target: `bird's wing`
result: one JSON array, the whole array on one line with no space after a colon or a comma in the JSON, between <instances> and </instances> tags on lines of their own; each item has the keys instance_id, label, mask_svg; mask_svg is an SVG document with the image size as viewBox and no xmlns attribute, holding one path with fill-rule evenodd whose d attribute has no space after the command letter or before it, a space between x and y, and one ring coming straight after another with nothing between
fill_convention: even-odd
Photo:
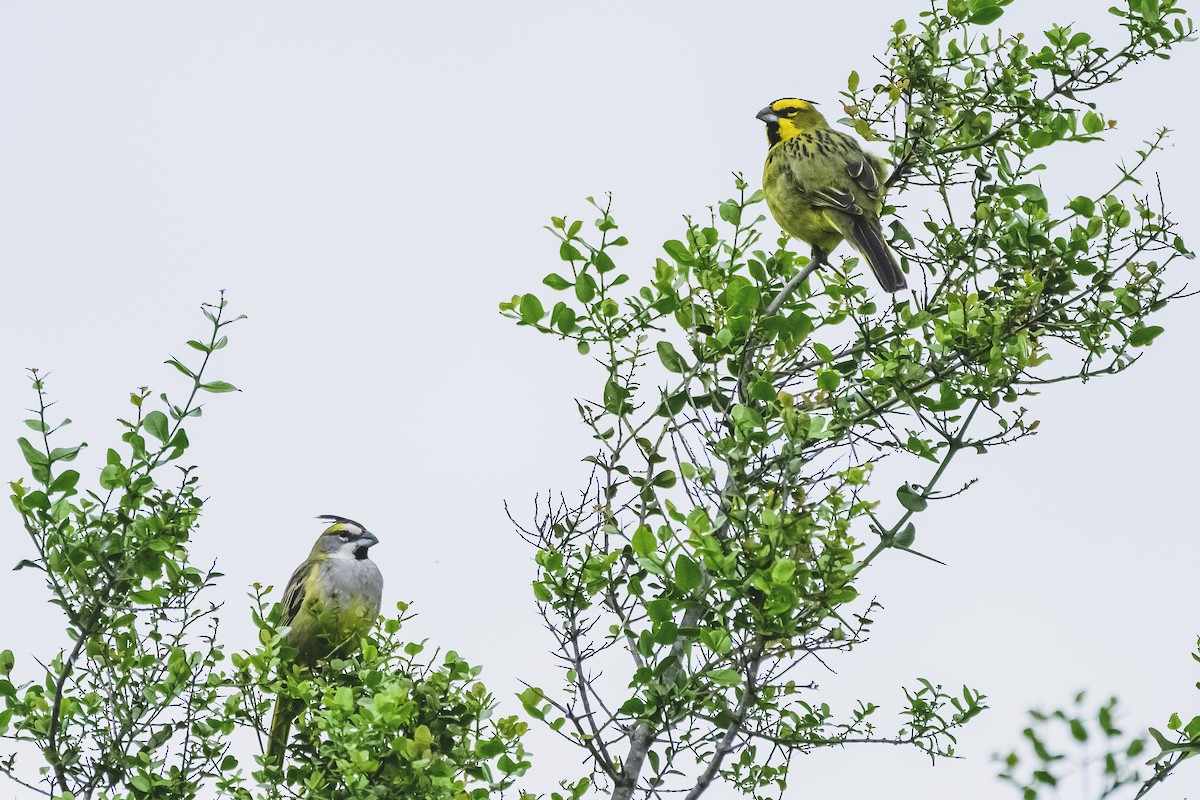
<instances>
[{"instance_id":1,"label":"bird's wing","mask_svg":"<svg viewBox=\"0 0 1200 800\"><path fill-rule=\"evenodd\" d=\"M882 199L883 189L875 169L869 158L863 154L858 157L852 158L847 164L847 172L853 181L873 198Z\"/></svg>"},{"instance_id":2,"label":"bird's wing","mask_svg":"<svg viewBox=\"0 0 1200 800\"><path fill-rule=\"evenodd\" d=\"M855 216L863 216L865 212L855 192L864 192L873 202L882 200L884 188L870 159L866 154L858 153L850 158L846 163L846 175L854 183L846 184L842 187L830 186L811 193L816 206L834 209Z\"/></svg>"},{"instance_id":3,"label":"bird's wing","mask_svg":"<svg viewBox=\"0 0 1200 800\"><path fill-rule=\"evenodd\" d=\"M302 606L304 601L307 580L311 572L316 566L316 562L310 559L301 564L294 572L289 580L283 596L282 603L283 608L281 621L282 625L289 625L295 618Z\"/></svg>"},{"instance_id":4,"label":"bird's wing","mask_svg":"<svg viewBox=\"0 0 1200 800\"><path fill-rule=\"evenodd\" d=\"M862 216L864 212L851 191L830 187L810 192L815 207L824 207L833 209L856 216Z\"/></svg>"}]
</instances>

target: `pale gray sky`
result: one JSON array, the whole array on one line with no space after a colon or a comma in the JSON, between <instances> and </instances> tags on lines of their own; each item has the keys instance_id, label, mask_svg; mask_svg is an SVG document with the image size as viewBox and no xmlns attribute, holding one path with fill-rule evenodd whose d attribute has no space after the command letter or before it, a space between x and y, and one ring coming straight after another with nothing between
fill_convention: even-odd
<instances>
[{"instance_id":1,"label":"pale gray sky","mask_svg":"<svg viewBox=\"0 0 1200 800\"><path fill-rule=\"evenodd\" d=\"M421 614L409 630L485 664L484 678L511 710L518 677L547 683L552 673L529 589L533 555L509 529L501 501L523 510L536 490L569 488L590 445L571 398L598 392L600 376L582 356L498 318L496 301L536 287L558 258L543 225L550 215L588 215L584 196L613 190L616 217L632 241L622 268L639 275L664 239L680 235L680 218L728 195L734 169L757 181L765 142L755 111L776 97L797 94L832 103L851 68L868 75L894 18L925 8L921 0L866 0L845 6L808 3L390 3L0 3L0 263L3 267L0 433L14 441L30 399L24 366L52 371L49 387L74 436L92 443L77 465L94 479L134 386L180 391L182 378L161 362L204 328L196 306L226 288L234 312L246 313L213 371L245 392L212 398L204 418L189 427L209 504L194 547L197 560L219 559L228 641L243 646L253 639L244 593L252 581L281 584L317 535L316 513L352 515L378 532L387 606L404 598ZM971 493L922 515L918 545L950 566L888 556L861 583L885 603L872 640L831 675L812 674L831 703L870 698L895 711L901 685L919 677L983 689L993 708L962 733L959 759L931 768L917 751L863 748L820 753L795 763L789 797L1008 798L989 756L1017 742L1027 707L1067 703L1077 689L1121 693L1129 726L1162 725L1172 711L1196 713L1196 543L1198 306L1187 301L1159 315L1166 332L1130 373L1080 386L1052 386L1034 400L1041 434L988 457L963 457L951 477L980 477ZM1161 125L1176 129L1173 145L1157 162L1168 199L1199 246L1196 152L1200 122L1192 97L1200 53L1194 46L1169 63L1150 62L1101 98L1119 125L1109 143L1069 151L1060 185L1082 192L1106 186L1116 161ZM0 582L1 607L21 610L0 622L0 640L25 667L63 641L35 571L18 572ZM1020 2L1002 21L1030 31L1076 20L1104 39L1119 36L1105 1ZM576 756L536 733L533 789L575 773ZM13 513L0 526L10 563L32 554ZM5 480L25 473L13 443L0 449ZM1195 766L1164 797L1200 786Z\"/></svg>"}]
</instances>

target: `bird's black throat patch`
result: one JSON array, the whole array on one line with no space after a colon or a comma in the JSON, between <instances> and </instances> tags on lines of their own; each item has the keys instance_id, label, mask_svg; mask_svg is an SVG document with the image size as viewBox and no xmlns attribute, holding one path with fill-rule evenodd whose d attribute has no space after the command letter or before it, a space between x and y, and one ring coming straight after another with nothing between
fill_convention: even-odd
<instances>
[{"instance_id":1,"label":"bird's black throat patch","mask_svg":"<svg viewBox=\"0 0 1200 800\"><path fill-rule=\"evenodd\" d=\"M780 132L780 126L778 122L768 122L766 125L766 129L768 137L769 146L773 147L781 142L782 138Z\"/></svg>"}]
</instances>

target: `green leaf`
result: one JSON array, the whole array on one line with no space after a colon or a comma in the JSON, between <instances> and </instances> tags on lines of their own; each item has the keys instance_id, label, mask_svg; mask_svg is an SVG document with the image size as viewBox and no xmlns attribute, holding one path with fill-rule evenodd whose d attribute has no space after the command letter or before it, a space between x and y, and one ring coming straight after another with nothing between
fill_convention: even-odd
<instances>
[{"instance_id":1,"label":"green leaf","mask_svg":"<svg viewBox=\"0 0 1200 800\"><path fill-rule=\"evenodd\" d=\"M1048 130L1036 130L1030 134L1027 140L1031 148L1040 148L1045 147L1053 143L1054 139L1054 135Z\"/></svg>"},{"instance_id":2,"label":"green leaf","mask_svg":"<svg viewBox=\"0 0 1200 800\"><path fill-rule=\"evenodd\" d=\"M124 471L119 465L109 464L102 469L99 478L99 484L103 489L110 490L121 487L121 481Z\"/></svg>"},{"instance_id":3,"label":"green leaf","mask_svg":"<svg viewBox=\"0 0 1200 800\"><path fill-rule=\"evenodd\" d=\"M742 404L735 404L729 413L738 427L746 429L761 429L765 428L765 423L762 417L757 411Z\"/></svg>"},{"instance_id":4,"label":"green leaf","mask_svg":"<svg viewBox=\"0 0 1200 800\"><path fill-rule=\"evenodd\" d=\"M875 141L878 137L865 119L859 118L854 120L854 129L859 136L865 140L870 141Z\"/></svg>"},{"instance_id":5,"label":"green leaf","mask_svg":"<svg viewBox=\"0 0 1200 800\"><path fill-rule=\"evenodd\" d=\"M604 251L596 251L592 257L592 261L599 273L603 274L615 269L615 264L611 258Z\"/></svg>"},{"instance_id":6,"label":"green leaf","mask_svg":"<svg viewBox=\"0 0 1200 800\"><path fill-rule=\"evenodd\" d=\"M723 655L729 653L732 648L732 639L729 633L723 628L712 628L701 631L701 639L713 652Z\"/></svg>"},{"instance_id":7,"label":"green leaf","mask_svg":"<svg viewBox=\"0 0 1200 800\"><path fill-rule=\"evenodd\" d=\"M729 669L719 669L717 670L712 670L706 673L708 678L714 683L724 686L736 686L741 684L741 676L737 671Z\"/></svg>"},{"instance_id":8,"label":"green leaf","mask_svg":"<svg viewBox=\"0 0 1200 800\"><path fill-rule=\"evenodd\" d=\"M53 449L50 454L50 462L67 461L71 461L75 459L80 451L86 446L86 442L75 447L57 448Z\"/></svg>"},{"instance_id":9,"label":"green leaf","mask_svg":"<svg viewBox=\"0 0 1200 800\"><path fill-rule=\"evenodd\" d=\"M569 281L556 273L550 273L543 278L543 283L553 289L558 290L564 290L572 286L572 282Z\"/></svg>"},{"instance_id":10,"label":"green leaf","mask_svg":"<svg viewBox=\"0 0 1200 800\"><path fill-rule=\"evenodd\" d=\"M564 303L560 302L555 305L554 311L551 314L551 324L564 334L569 334L575 330L577 318L575 311L569 307Z\"/></svg>"},{"instance_id":11,"label":"green leaf","mask_svg":"<svg viewBox=\"0 0 1200 800\"><path fill-rule=\"evenodd\" d=\"M519 305L518 312L523 322L527 324L535 324L541 320L544 316L545 312L540 300L534 295L530 294L524 294L521 298Z\"/></svg>"},{"instance_id":12,"label":"green leaf","mask_svg":"<svg viewBox=\"0 0 1200 800\"><path fill-rule=\"evenodd\" d=\"M143 429L160 441L165 443L169 433L169 421L165 414L160 411L155 410L148 413L143 421Z\"/></svg>"},{"instance_id":13,"label":"green leaf","mask_svg":"<svg viewBox=\"0 0 1200 800\"><path fill-rule=\"evenodd\" d=\"M679 633L678 625L674 621L667 620L655 625L652 634L655 642L662 645L672 645L678 639Z\"/></svg>"},{"instance_id":14,"label":"green leaf","mask_svg":"<svg viewBox=\"0 0 1200 800\"><path fill-rule=\"evenodd\" d=\"M686 245L677 240L670 240L664 243L663 248L677 263L685 265L693 263L693 258Z\"/></svg>"},{"instance_id":15,"label":"green leaf","mask_svg":"<svg viewBox=\"0 0 1200 800\"><path fill-rule=\"evenodd\" d=\"M607 410L615 414L622 414L627 410L625 407L625 401L630 395L630 390L614 380L610 379L605 384L603 395L604 403Z\"/></svg>"},{"instance_id":16,"label":"green leaf","mask_svg":"<svg viewBox=\"0 0 1200 800\"><path fill-rule=\"evenodd\" d=\"M1149 345L1156 338L1164 332L1164 328L1160 326L1147 326L1133 331L1128 340L1130 345L1136 347L1141 347Z\"/></svg>"},{"instance_id":17,"label":"green leaf","mask_svg":"<svg viewBox=\"0 0 1200 800\"><path fill-rule=\"evenodd\" d=\"M639 556L644 558L653 554L657 548L657 539L649 525L640 525L631 538L631 545L635 553Z\"/></svg>"},{"instance_id":18,"label":"green leaf","mask_svg":"<svg viewBox=\"0 0 1200 800\"><path fill-rule=\"evenodd\" d=\"M50 509L52 517L56 522L60 522L66 519L77 509L70 503L65 496L54 503Z\"/></svg>"},{"instance_id":19,"label":"green leaf","mask_svg":"<svg viewBox=\"0 0 1200 800\"><path fill-rule=\"evenodd\" d=\"M506 748L504 741L498 737L495 737L478 741L475 747L475 753L478 757L486 760L492 758L504 752Z\"/></svg>"},{"instance_id":20,"label":"green leaf","mask_svg":"<svg viewBox=\"0 0 1200 800\"><path fill-rule=\"evenodd\" d=\"M47 433L50 427L40 420L32 419L28 419L23 421L26 426L39 433Z\"/></svg>"},{"instance_id":21,"label":"green leaf","mask_svg":"<svg viewBox=\"0 0 1200 800\"><path fill-rule=\"evenodd\" d=\"M1148 731L1151 735L1164 754L1177 750L1185 750L1190 749L1195 746L1191 743L1185 742L1181 743L1172 741L1155 728L1149 728Z\"/></svg>"},{"instance_id":22,"label":"green leaf","mask_svg":"<svg viewBox=\"0 0 1200 800\"><path fill-rule=\"evenodd\" d=\"M670 488L674 486L678 480L675 472L671 470L665 470L656 474L651 481L652 486L660 488Z\"/></svg>"},{"instance_id":23,"label":"green leaf","mask_svg":"<svg viewBox=\"0 0 1200 800\"><path fill-rule=\"evenodd\" d=\"M23 505L27 508L43 510L49 510L51 505L45 492L39 491L32 491L22 499Z\"/></svg>"},{"instance_id":24,"label":"green leaf","mask_svg":"<svg viewBox=\"0 0 1200 800\"><path fill-rule=\"evenodd\" d=\"M813 342L812 345L814 352L818 359L825 363L829 363L834 360L834 356L830 348L823 344L818 342Z\"/></svg>"},{"instance_id":25,"label":"green leaf","mask_svg":"<svg viewBox=\"0 0 1200 800\"><path fill-rule=\"evenodd\" d=\"M1082 216L1090 218L1095 215L1095 202L1086 196L1078 196L1067 206L1073 211Z\"/></svg>"},{"instance_id":26,"label":"green leaf","mask_svg":"<svg viewBox=\"0 0 1200 800\"><path fill-rule=\"evenodd\" d=\"M740 224L741 208L738 203L732 200L727 200L720 203L718 210L721 218L732 225L736 226Z\"/></svg>"},{"instance_id":27,"label":"green leaf","mask_svg":"<svg viewBox=\"0 0 1200 800\"><path fill-rule=\"evenodd\" d=\"M193 379L197 376L192 371L178 360L174 358L171 358L164 362L176 368L180 372L186 376Z\"/></svg>"},{"instance_id":28,"label":"green leaf","mask_svg":"<svg viewBox=\"0 0 1200 800\"><path fill-rule=\"evenodd\" d=\"M1067 45L1067 50L1072 51L1090 43L1092 38L1087 32L1080 32L1073 35Z\"/></svg>"},{"instance_id":29,"label":"green leaf","mask_svg":"<svg viewBox=\"0 0 1200 800\"><path fill-rule=\"evenodd\" d=\"M898 547L905 548L910 548L915 541L916 530L914 523L909 522L901 531L896 534L893 540L893 544Z\"/></svg>"},{"instance_id":30,"label":"green leaf","mask_svg":"<svg viewBox=\"0 0 1200 800\"><path fill-rule=\"evenodd\" d=\"M1160 10L1160 4L1159 0L1142 0L1141 7L1141 13L1144 19L1150 22L1155 22L1159 21L1161 15Z\"/></svg>"},{"instance_id":31,"label":"green leaf","mask_svg":"<svg viewBox=\"0 0 1200 800\"><path fill-rule=\"evenodd\" d=\"M575 293L576 297L580 302L587 303L591 301L596 295L597 287L594 279L590 274L584 273L577 280L575 287Z\"/></svg>"},{"instance_id":32,"label":"green leaf","mask_svg":"<svg viewBox=\"0 0 1200 800\"><path fill-rule=\"evenodd\" d=\"M240 391L237 387L230 383L223 381L211 381L213 382L204 383L199 386L203 390L212 393L224 393Z\"/></svg>"},{"instance_id":33,"label":"green leaf","mask_svg":"<svg viewBox=\"0 0 1200 800\"><path fill-rule=\"evenodd\" d=\"M66 492L74 488L79 479L80 475L77 471L71 470L66 470L57 476L49 488L50 493Z\"/></svg>"},{"instance_id":34,"label":"green leaf","mask_svg":"<svg viewBox=\"0 0 1200 800\"><path fill-rule=\"evenodd\" d=\"M856 92L860 83L860 77L858 71L852 71L849 75L847 84L848 88L851 93Z\"/></svg>"},{"instance_id":35,"label":"green leaf","mask_svg":"<svg viewBox=\"0 0 1200 800\"><path fill-rule=\"evenodd\" d=\"M681 391L666 397L656 410L656 414L666 417L669 417L679 413L686 405L689 398L687 391ZM693 475L687 475L687 467L683 467L685 477L693 477Z\"/></svg>"},{"instance_id":36,"label":"green leaf","mask_svg":"<svg viewBox=\"0 0 1200 800\"><path fill-rule=\"evenodd\" d=\"M978 11L971 16L969 21L973 24L980 25L987 25L994 22L1002 16L1003 12L1003 8L992 6L994 7L985 8Z\"/></svg>"},{"instance_id":37,"label":"green leaf","mask_svg":"<svg viewBox=\"0 0 1200 800\"><path fill-rule=\"evenodd\" d=\"M1015 193L1028 199L1036 203L1041 203L1045 201L1045 197L1044 190L1038 184L1020 184L1013 187Z\"/></svg>"},{"instance_id":38,"label":"green leaf","mask_svg":"<svg viewBox=\"0 0 1200 800\"><path fill-rule=\"evenodd\" d=\"M1094 134L1103 130L1105 126L1103 119L1093 111L1089 111L1083 116L1082 123L1085 131L1090 134Z\"/></svg>"},{"instance_id":39,"label":"green leaf","mask_svg":"<svg viewBox=\"0 0 1200 800\"><path fill-rule=\"evenodd\" d=\"M633 697L626 700L618 709L619 713L634 716L642 713L645 708L645 703L639 698Z\"/></svg>"},{"instance_id":40,"label":"green leaf","mask_svg":"<svg viewBox=\"0 0 1200 800\"><path fill-rule=\"evenodd\" d=\"M840 384L841 378L840 374L835 370L825 370L818 375L817 384L820 389L827 392L832 392L836 390Z\"/></svg>"},{"instance_id":41,"label":"green leaf","mask_svg":"<svg viewBox=\"0 0 1200 800\"><path fill-rule=\"evenodd\" d=\"M672 618L674 607L673 603L667 598L659 598L648 601L644 604L648 615L652 622L663 622Z\"/></svg>"},{"instance_id":42,"label":"green leaf","mask_svg":"<svg viewBox=\"0 0 1200 800\"><path fill-rule=\"evenodd\" d=\"M40 450L35 448L26 438L22 437L17 440L26 461L31 467L48 466L49 462L47 455Z\"/></svg>"},{"instance_id":43,"label":"green leaf","mask_svg":"<svg viewBox=\"0 0 1200 800\"><path fill-rule=\"evenodd\" d=\"M899 501L904 508L911 512L918 513L924 511L928 506L927 500L919 494L911 484L907 483L898 488L896 494Z\"/></svg>"},{"instance_id":44,"label":"green leaf","mask_svg":"<svg viewBox=\"0 0 1200 800\"><path fill-rule=\"evenodd\" d=\"M676 558L674 574L676 587L681 591L689 592L699 587L702 581L701 571L695 562L685 554L681 554Z\"/></svg>"},{"instance_id":45,"label":"green leaf","mask_svg":"<svg viewBox=\"0 0 1200 800\"><path fill-rule=\"evenodd\" d=\"M750 397L761 402L770 402L778 399L779 393L771 382L766 380L758 379L751 384L749 390Z\"/></svg>"},{"instance_id":46,"label":"green leaf","mask_svg":"<svg viewBox=\"0 0 1200 800\"><path fill-rule=\"evenodd\" d=\"M563 241L560 246L560 256L561 260L569 262L584 260L583 255L570 243Z\"/></svg>"},{"instance_id":47,"label":"green leaf","mask_svg":"<svg viewBox=\"0 0 1200 800\"><path fill-rule=\"evenodd\" d=\"M431 731L428 726L421 724L413 732L413 740L419 751L424 752L429 750L433 741L433 737ZM346 709L351 710L352 706Z\"/></svg>"},{"instance_id":48,"label":"green leaf","mask_svg":"<svg viewBox=\"0 0 1200 800\"><path fill-rule=\"evenodd\" d=\"M189 446L189 441L185 430L180 428L172 438L168 445L175 448L181 452ZM173 457L177 457L180 453L176 453Z\"/></svg>"},{"instance_id":49,"label":"green leaf","mask_svg":"<svg viewBox=\"0 0 1200 800\"><path fill-rule=\"evenodd\" d=\"M667 341L661 341L657 343L656 348L661 361L667 370L673 373L683 373L687 371L688 365L684 358L679 354L671 343Z\"/></svg>"}]
</instances>

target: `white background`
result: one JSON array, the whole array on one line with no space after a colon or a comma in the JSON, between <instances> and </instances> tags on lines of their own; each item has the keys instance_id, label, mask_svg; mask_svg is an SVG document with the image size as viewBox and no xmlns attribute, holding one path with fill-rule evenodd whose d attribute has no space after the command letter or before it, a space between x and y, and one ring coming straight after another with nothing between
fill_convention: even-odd
<instances>
[{"instance_id":1,"label":"white background","mask_svg":"<svg viewBox=\"0 0 1200 800\"><path fill-rule=\"evenodd\" d=\"M253 641L245 593L252 582L281 584L320 530L312 516L330 512L361 519L382 538L374 553L387 579L385 603L412 600L420 616L409 630L486 665L485 678L511 712L519 675L537 683L552 675L529 589L533 554L510 530L501 502L526 510L535 491L574 488L590 443L571 398L599 393L602 375L571 349L500 319L496 301L536 288L557 263L555 242L541 229L551 214L590 217L582 197L611 190L629 247L621 269L645 276L661 241L681 235L681 217L729 195L734 169L757 181L766 142L754 112L777 96L800 95L834 104L851 68L871 77L893 20L926 4L876 0L849 5L802 3L203 3L0 3L0 332L0 471L6 479L26 474L15 440L32 397L23 367L48 369L57 411L76 420L59 443L92 442L76 466L93 481L134 386L181 392L184 379L161 362L206 329L196 305L227 289L234 313L246 313L212 371L245 391L216 397L189 430L209 503L193 549L198 561L219 560L230 646ZM1159 315L1166 332L1131 372L1085 385L1056 385L1034 400L1040 435L985 457L962 456L949 479L981 478L971 493L921 515L918 545L950 566L888 555L859 586L885 603L872 642L817 680L830 700L873 699L895 711L901 685L919 677L982 688L994 707L962 734L959 759L932 768L917 751L861 747L799 759L788 797L1008 798L989 756L1017 743L1027 707L1065 704L1076 690L1121 694L1131 729L1200 711L1192 651L1196 635L1197 358L1198 306L1189 300ZM1114 164L1163 124L1177 131L1157 165L1169 203L1199 246L1194 83L1200 51L1188 46L1176 61L1148 63L1097 99L1119 125L1106 144L1069 148L1057 162L1055 201L1109 185ZM0 579L0 646L12 648L25 674L64 642L34 570ZM1001 23L1031 32L1073 21L1112 43L1122 35L1102 2L1019 3ZM531 789L577 774L577 756L537 733ZM4 556L12 563L33 554L15 513L0 520ZM1200 788L1200 767L1189 764L1164 798ZM1175 274L1197 284L1188 261Z\"/></svg>"}]
</instances>

